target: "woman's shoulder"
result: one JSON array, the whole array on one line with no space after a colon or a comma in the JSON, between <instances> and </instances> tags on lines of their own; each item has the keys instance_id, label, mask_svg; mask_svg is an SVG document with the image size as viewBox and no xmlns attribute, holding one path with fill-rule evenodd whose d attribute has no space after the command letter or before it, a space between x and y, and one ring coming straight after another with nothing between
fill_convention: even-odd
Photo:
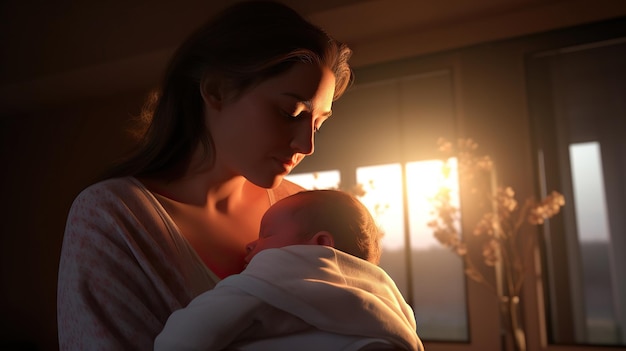
<instances>
[{"instance_id":1,"label":"woman's shoulder","mask_svg":"<svg viewBox=\"0 0 626 351\"><path fill-rule=\"evenodd\" d=\"M139 182L136 178L128 176L128 177L111 178L99 181L87 186L79 193L79 197L82 196L101 195L107 193L113 193L117 194L124 193L132 193L144 188L141 182Z\"/></svg>"},{"instance_id":2,"label":"woman's shoulder","mask_svg":"<svg viewBox=\"0 0 626 351\"><path fill-rule=\"evenodd\" d=\"M147 193L146 189L138 180L133 177L122 177L118 178L112 178L100 181L92 184L83 189L76 197L73 202L73 207L79 204L86 205L106 206L106 204L116 204L134 202L138 201L145 202Z\"/></svg>"},{"instance_id":3,"label":"woman's shoulder","mask_svg":"<svg viewBox=\"0 0 626 351\"><path fill-rule=\"evenodd\" d=\"M148 229L152 232L163 232L168 224L164 222L166 217L158 202L144 186L135 177L124 177L122 178L113 178L101 181L88 186L77 195L70 207L67 222L66 231L78 228L86 232L93 231L102 231L107 237L115 232L122 233L137 232L137 228Z\"/></svg>"}]
</instances>

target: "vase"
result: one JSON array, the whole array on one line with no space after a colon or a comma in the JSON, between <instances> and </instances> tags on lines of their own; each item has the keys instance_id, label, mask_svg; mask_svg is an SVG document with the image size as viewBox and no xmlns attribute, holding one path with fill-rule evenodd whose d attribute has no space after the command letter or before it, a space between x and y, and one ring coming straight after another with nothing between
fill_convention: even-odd
<instances>
[{"instance_id":1,"label":"vase","mask_svg":"<svg viewBox=\"0 0 626 351\"><path fill-rule=\"evenodd\" d=\"M520 300L518 296L501 296L501 317L503 350L512 351L526 351L526 335L523 325L520 304Z\"/></svg>"}]
</instances>

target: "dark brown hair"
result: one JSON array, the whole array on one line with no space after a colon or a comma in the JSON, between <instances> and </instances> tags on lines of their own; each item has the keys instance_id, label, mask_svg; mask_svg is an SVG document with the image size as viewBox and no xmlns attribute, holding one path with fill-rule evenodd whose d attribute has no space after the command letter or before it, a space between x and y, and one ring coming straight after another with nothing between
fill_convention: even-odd
<instances>
[{"instance_id":1,"label":"dark brown hair","mask_svg":"<svg viewBox=\"0 0 626 351\"><path fill-rule=\"evenodd\" d=\"M147 176L161 176L171 180L180 177L188 165L192 154L199 144L203 146L205 158L212 163L214 146L211 135L204 122L202 93L224 100L234 100L247 90L265 80L284 72L298 61L327 66L334 73L336 81L334 99L339 98L351 82L353 75L347 62L352 52L346 45L335 40L321 29L313 25L287 6L272 1L249 1L236 4L226 9L196 31L175 53L166 71L161 91L148 99L143 115L144 131L135 153L119 164L109 173L107 177L132 175Z\"/></svg>"}]
</instances>

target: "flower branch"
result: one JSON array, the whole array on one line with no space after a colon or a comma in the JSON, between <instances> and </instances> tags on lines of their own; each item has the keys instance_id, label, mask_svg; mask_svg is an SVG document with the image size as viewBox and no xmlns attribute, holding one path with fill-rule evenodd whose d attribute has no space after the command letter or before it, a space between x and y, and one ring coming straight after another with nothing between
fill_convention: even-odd
<instances>
[{"instance_id":1,"label":"flower branch","mask_svg":"<svg viewBox=\"0 0 626 351\"><path fill-rule=\"evenodd\" d=\"M452 204L451 192L450 188L441 188L431 201L434 207L434 219L428 223L438 241L464 259L466 275L473 280L486 285L499 296L499 290L485 277L475 261L476 256L482 257L482 264L487 267L494 267L499 264L504 272L504 282L508 296L518 296L521 289L525 272L528 268L527 261L536 245L536 232L530 233L521 231L524 225L541 225L548 219L558 214L564 203L564 197L559 193L554 191L539 202L532 198L526 199L520 207L512 187L496 186L494 164L489 156L475 155L479 145L470 139L459 139L455 149L450 142L440 138L439 149L447 155L442 170L443 177L451 177L451 157L457 157L459 183L469 191L472 206L483 211L472 231L473 239L479 242L480 252L472 253L468 249L476 247L469 245L468 237L461 235L459 226L461 215L460 209Z\"/></svg>"}]
</instances>

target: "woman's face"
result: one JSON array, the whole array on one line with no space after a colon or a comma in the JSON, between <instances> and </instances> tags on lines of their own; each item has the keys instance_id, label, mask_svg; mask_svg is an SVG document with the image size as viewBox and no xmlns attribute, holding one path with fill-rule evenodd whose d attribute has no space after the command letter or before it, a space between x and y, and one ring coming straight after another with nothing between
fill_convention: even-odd
<instances>
[{"instance_id":1,"label":"woman's face","mask_svg":"<svg viewBox=\"0 0 626 351\"><path fill-rule=\"evenodd\" d=\"M330 116L335 85L335 77L329 69L312 64L296 63L292 68L280 75L269 79L257 85L232 102L205 102L207 122L215 143L216 166L225 177L242 175L251 182L262 187L269 188L277 186L282 180L305 156L314 153L314 134Z\"/></svg>"}]
</instances>

